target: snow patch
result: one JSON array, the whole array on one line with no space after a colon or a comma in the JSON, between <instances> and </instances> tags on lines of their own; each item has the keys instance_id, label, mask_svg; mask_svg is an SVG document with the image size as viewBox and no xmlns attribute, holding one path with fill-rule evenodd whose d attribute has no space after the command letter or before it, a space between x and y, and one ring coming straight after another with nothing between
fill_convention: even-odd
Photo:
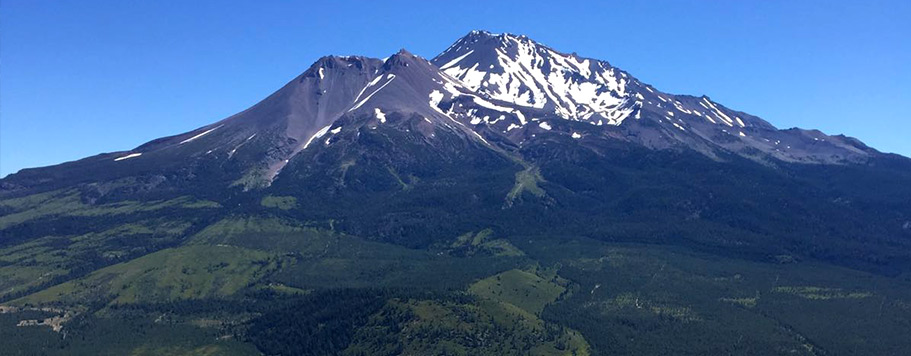
<instances>
[{"instance_id":1,"label":"snow patch","mask_svg":"<svg viewBox=\"0 0 911 356\"><path fill-rule=\"evenodd\" d=\"M438 104L443 100L444 94L437 90L433 90L429 95L429 103L431 108L458 125L462 126L473 134L483 142L488 145L491 145L485 138L475 131L469 128L465 125L457 120L453 118L446 112L445 112L438 107Z\"/></svg>"},{"instance_id":2,"label":"snow patch","mask_svg":"<svg viewBox=\"0 0 911 356\"><path fill-rule=\"evenodd\" d=\"M213 128L205 131L201 133L189 138L182 141L179 143L182 144L187 143L197 139L217 129L223 126L223 124Z\"/></svg>"},{"instance_id":3,"label":"snow patch","mask_svg":"<svg viewBox=\"0 0 911 356\"><path fill-rule=\"evenodd\" d=\"M389 74L386 76L387 80L384 84L367 96L352 108L348 110L349 112L355 110L359 108L364 104L374 95L384 88L393 81L397 77L393 74ZM361 93L363 93L363 90L377 82L376 78L371 84L364 88ZM377 77L382 79L382 77ZM357 96L360 97L360 94Z\"/></svg>"},{"instance_id":4,"label":"snow patch","mask_svg":"<svg viewBox=\"0 0 911 356\"><path fill-rule=\"evenodd\" d=\"M331 124L330 124L317 131L304 145L301 150L307 149L312 142L316 139L320 138L326 134L331 126Z\"/></svg>"},{"instance_id":5,"label":"snow patch","mask_svg":"<svg viewBox=\"0 0 911 356\"><path fill-rule=\"evenodd\" d=\"M466 53L460 56L441 66L440 67L441 71L452 66L459 62L469 55L473 53L473 50L471 50Z\"/></svg>"},{"instance_id":6,"label":"snow patch","mask_svg":"<svg viewBox=\"0 0 911 356\"><path fill-rule=\"evenodd\" d=\"M443 93L438 90L433 90L429 95L429 104L430 106L438 109L437 107L444 97L444 93Z\"/></svg>"},{"instance_id":7,"label":"snow patch","mask_svg":"<svg viewBox=\"0 0 911 356\"><path fill-rule=\"evenodd\" d=\"M142 153L132 153L127 155L119 157L114 159L114 161L119 161L128 159L138 157L142 155Z\"/></svg>"}]
</instances>

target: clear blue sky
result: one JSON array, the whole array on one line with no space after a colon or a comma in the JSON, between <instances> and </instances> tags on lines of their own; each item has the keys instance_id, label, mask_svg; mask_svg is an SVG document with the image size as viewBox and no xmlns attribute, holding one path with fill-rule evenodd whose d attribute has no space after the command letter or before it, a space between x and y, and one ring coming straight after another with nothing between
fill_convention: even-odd
<instances>
[{"instance_id":1,"label":"clear blue sky","mask_svg":"<svg viewBox=\"0 0 911 356\"><path fill-rule=\"evenodd\" d=\"M489 1L299 1L89 1L1 0L0 5L0 177L26 167L50 165L103 152L127 150L149 140L190 130L247 108L305 70L318 57L329 54L358 54L383 58L403 47L429 59L473 28L523 34L559 50L604 59L667 92L710 96L727 106L761 116L781 128L802 127L855 136L878 149L911 156L911 1L836 1L602 1L581 2Z\"/></svg>"}]
</instances>

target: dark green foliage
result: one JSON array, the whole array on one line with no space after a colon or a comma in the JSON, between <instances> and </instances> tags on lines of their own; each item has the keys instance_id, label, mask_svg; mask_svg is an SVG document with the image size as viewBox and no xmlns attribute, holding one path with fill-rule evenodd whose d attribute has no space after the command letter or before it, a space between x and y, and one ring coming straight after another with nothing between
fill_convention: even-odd
<instances>
[{"instance_id":1,"label":"dark green foliage","mask_svg":"<svg viewBox=\"0 0 911 356\"><path fill-rule=\"evenodd\" d=\"M593 240L577 239L549 239L550 243L538 239L522 244L516 241L529 255L550 263L560 263L560 276L575 282L572 290L562 299L546 307L542 317L546 320L578 330L586 337L596 354L609 355L674 354L807 354L807 346L819 354L860 355L876 354L895 355L911 346L907 338L898 337L898 333L911 327L911 309L906 306L911 284L886 277L825 265L802 262L786 264L758 263L694 252L684 249L631 244L619 245L603 245Z\"/></svg>"},{"instance_id":2,"label":"dark green foliage","mask_svg":"<svg viewBox=\"0 0 911 356\"><path fill-rule=\"evenodd\" d=\"M380 309L386 301L385 294L376 290L329 290L299 299L288 305L266 313L252 321L247 334L249 340L263 352L269 355L328 355L337 353L347 347L357 327L364 325L370 315Z\"/></svg>"},{"instance_id":3,"label":"dark green foliage","mask_svg":"<svg viewBox=\"0 0 911 356\"><path fill-rule=\"evenodd\" d=\"M911 267L911 230L901 230L904 222L911 220L911 166L906 158L887 162L875 161L866 166L789 165L766 166L735 156L729 156L721 163L689 150L655 151L623 145L589 148L543 143L524 148L525 155L538 163L547 182L543 185L561 209L543 209L533 206L518 207L505 221L517 221L505 232L511 234L552 234L585 236L610 241L623 241L681 245L725 255L733 255L755 260L768 260L772 255L791 254L885 274L894 275ZM867 194L866 190L879 190L890 194ZM863 185L853 191L852 184Z\"/></svg>"},{"instance_id":4,"label":"dark green foliage","mask_svg":"<svg viewBox=\"0 0 911 356\"><path fill-rule=\"evenodd\" d=\"M335 227L353 235L395 243L414 248L423 248L431 245L442 237L453 237L472 229L479 230L494 223L506 195L513 185L515 172L522 167L502 155L446 132L439 132L430 147L419 139L420 135L380 127L374 131L363 127L356 144L347 145L343 142L303 153L289 164L270 189L273 195L295 196L301 208L288 214L304 220L336 220Z\"/></svg>"}]
</instances>

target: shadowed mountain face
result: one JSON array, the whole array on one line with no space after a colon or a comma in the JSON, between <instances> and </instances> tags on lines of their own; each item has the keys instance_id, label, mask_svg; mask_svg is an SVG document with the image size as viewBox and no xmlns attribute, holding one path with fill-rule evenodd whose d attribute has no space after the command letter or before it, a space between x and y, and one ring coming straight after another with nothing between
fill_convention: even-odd
<instances>
[{"instance_id":1,"label":"shadowed mountain face","mask_svg":"<svg viewBox=\"0 0 911 356\"><path fill-rule=\"evenodd\" d=\"M128 151L108 153L48 167L26 169L0 180L0 301L90 308L124 304L177 316L200 305L156 303L212 298L244 306L221 326L250 338L259 350L270 354L306 354L285 345L307 345L326 354L359 354L443 354L423 331L467 324L443 333L491 354L510 354L495 345L598 354L684 353L709 354L777 350L786 353L854 347L873 355L908 345L906 338L869 330L908 330L907 276L911 273L911 159L879 152L852 138L799 129L779 130L760 118L725 107L707 97L666 94L604 61L565 54L521 36L472 31L430 61L403 50L383 60L363 57L324 57L279 90L243 112L186 133L157 139ZM855 303L892 310L898 317L887 322L851 316L881 327L844 331L859 336L851 341L828 334L804 334L820 329L811 321L841 313ZM271 323L289 317L315 334L285 333L288 325ZM425 288L443 294L431 296L370 288ZM306 314L288 306L287 294L306 299ZM896 288L867 293L864 284L874 280ZM834 300L828 307L802 305L802 300ZM638 335L668 335L668 340L640 339ZM678 340L680 329L692 333L685 343ZM754 339L733 342L762 329ZM495 327L471 324L490 319ZM374 337L397 334L396 341ZM472 300L451 290L468 291Z\"/></svg>"}]
</instances>

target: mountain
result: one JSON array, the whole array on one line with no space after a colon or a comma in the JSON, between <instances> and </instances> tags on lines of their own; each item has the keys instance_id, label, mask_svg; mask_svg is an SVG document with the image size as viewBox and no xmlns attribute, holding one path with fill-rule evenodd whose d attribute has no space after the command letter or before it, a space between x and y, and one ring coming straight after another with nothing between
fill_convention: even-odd
<instances>
[{"instance_id":1,"label":"mountain","mask_svg":"<svg viewBox=\"0 0 911 356\"><path fill-rule=\"evenodd\" d=\"M112 354L141 353L336 354L718 354L894 354L911 347L905 335L911 330L911 159L880 152L853 138L800 129L779 130L759 117L725 107L707 97L667 94L604 61L563 53L519 35L472 31L430 61L402 49L384 60L357 56L323 57L276 92L243 112L186 133L157 139L127 151L106 153L54 166L22 170L0 181L0 335L16 339L19 353ZM19 327L20 321L33 319L51 329Z\"/></svg>"},{"instance_id":2,"label":"mountain","mask_svg":"<svg viewBox=\"0 0 911 356\"><path fill-rule=\"evenodd\" d=\"M611 134L651 148L663 148L682 144L710 155L720 149L757 159L772 158L788 162L822 163L857 162L877 153L853 138L827 136L817 131L793 130L781 131L758 117L729 109L705 96L673 95L662 92L604 61L565 54L521 36L475 31L455 43L432 61L444 72L461 81L468 88L486 98L502 102L524 114L519 117L509 117L492 125L505 132L515 128L524 128L529 120L550 124L549 120L582 122L598 126L606 125L620 127L594 130L595 134ZM491 120L489 116L484 122L490 126Z\"/></svg>"}]
</instances>

